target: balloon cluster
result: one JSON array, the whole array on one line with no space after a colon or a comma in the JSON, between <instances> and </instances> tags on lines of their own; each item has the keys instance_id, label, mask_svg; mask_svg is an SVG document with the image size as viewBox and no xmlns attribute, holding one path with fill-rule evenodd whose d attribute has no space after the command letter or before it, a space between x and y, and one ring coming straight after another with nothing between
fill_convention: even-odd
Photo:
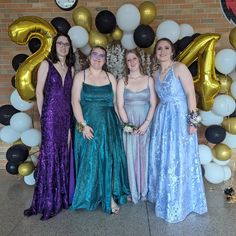
<instances>
[{"instance_id":1,"label":"balloon cluster","mask_svg":"<svg viewBox=\"0 0 236 236\"><path fill-rule=\"evenodd\" d=\"M214 100L213 105L210 110L206 111L201 110L200 114L202 118L202 124L206 126L205 137L211 145L207 145L203 144L199 145L199 151L201 163L203 164L205 172L205 178L212 183L217 184L230 179L232 173L230 168L228 165L232 156L232 149L236 147L236 75L235 71L236 61L236 52L232 49L222 49L216 54L215 61L215 66L217 70L217 74L216 75L220 85L219 93L217 95ZM235 48L236 32L234 28L230 33L229 39L233 47Z\"/></svg>"}]
</instances>

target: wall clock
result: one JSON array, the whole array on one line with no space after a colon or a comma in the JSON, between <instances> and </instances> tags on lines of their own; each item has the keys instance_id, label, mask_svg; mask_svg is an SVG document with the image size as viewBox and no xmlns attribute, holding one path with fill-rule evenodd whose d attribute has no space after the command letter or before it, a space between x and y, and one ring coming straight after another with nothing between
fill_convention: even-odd
<instances>
[{"instance_id":1,"label":"wall clock","mask_svg":"<svg viewBox=\"0 0 236 236\"><path fill-rule=\"evenodd\" d=\"M78 0L55 0L56 3L58 7L62 9L63 10L64 10L68 11L74 9L78 2Z\"/></svg>"}]
</instances>

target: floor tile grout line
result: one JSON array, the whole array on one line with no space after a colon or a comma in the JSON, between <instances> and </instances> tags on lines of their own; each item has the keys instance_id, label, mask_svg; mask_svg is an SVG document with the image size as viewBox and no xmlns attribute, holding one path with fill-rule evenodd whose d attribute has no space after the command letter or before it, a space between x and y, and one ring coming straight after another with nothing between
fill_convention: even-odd
<instances>
[{"instance_id":1,"label":"floor tile grout line","mask_svg":"<svg viewBox=\"0 0 236 236\"><path fill-rule=\"evenodd\" d=\"M150 222L149 217L149 213L147 204L147 200L145 203L147 216L148 224L149 236L151 236Z\"/></svg>"}]
</instances>

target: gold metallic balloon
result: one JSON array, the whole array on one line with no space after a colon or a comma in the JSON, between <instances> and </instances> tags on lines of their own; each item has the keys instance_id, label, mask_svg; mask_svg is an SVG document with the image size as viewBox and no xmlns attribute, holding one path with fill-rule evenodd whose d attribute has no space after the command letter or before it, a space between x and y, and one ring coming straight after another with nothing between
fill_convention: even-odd
<instances>
[{"instance_id":1,"label":"gold metallic balloon","mask_svg":"<svg viewBox=\"0 0 236 236\"><path fill-rule=\"evenodd\" d=\"M231 117L229 118L225 118L222 124L222 127L224 127L226 131L232 134L236 134L236 117Z\"/></svg>"},{"instance_id":2,"label":"gold metallic balloon","mask_svg":"<svg viewBox=\"0 0 236 236\"><path fill-rule=\"evenodd\" d=\"M108 43L111 43L113 40L112 35L110 34L106 34L106 36Z\"/></svg>"},{"instance_id":3,"label":"gold metallic balloon","mask_svg":"<svg viewBox=\"0 0 236 236\"><path fill-rule=\"evenodd\" d=\"M147 47L149 48L144 48L144 51L149 54L153 54L154 53L154 49L157 41L157 38L155 37L154 41L151 46Z\"/></svg>"},{"instance_id":4,"label":"gold metallic balloon","mask_svg":"<svg viewBox=\"0 0 236 236\"><path fill-rule=\"evenodd\" d=\"M216 144L212 149L213 155L214 155L216 159L223 161L225 161L231 158L232 152L231 148L226 145L227 144L219 143L221 144Z\"/></svg>"},{"instance_id":5,"label":"gold metallic balloon","mask_svg":"<svg viewBox=\"0 0 236 236\"><path fill-rule=\"evenodd\" d=\"M180 61L188 66L192 64L194 61L198 60L198 73L196 77L194 77L194 82L195 88L199 96L198 107L205 111L209 111L213 105L214 98L218 93L220 89L220 84L216 76L215 69L215 46L216 42L221 38L219 34L208 33L210 34L204 34L199 36L178 56L177 60Z\"/></svg>"},{"instance_id":6,"label":"gold metallic balloon","mask_svg":"<svg viewBox=\"0 0 236 236\"><path fill-rule=\"evenodd\" d=\"M91 30L89 37L89 43L92 48L96 46L100 46L104 48L106 48L108 43L108 41L105 35L97 31L93 30Z\"/></svg>"},{"instance_id":7,"label":"gold metallic balloon","mask_svg":"<svg viewBox=\"0 0 236 236\"><path fill-rule=\"evenodd\" d=\"M141 3L139 7L139 9L141 17L140 24L148 25L149 24L154 20L157 14L156 7L154 3L150 1L146 1L142 3Z\"/></svg>"},{"instance_id":8,"label":"gold metallic balloon","mask_svg":"<svg viewBox=\"0 0 236 236\"><path fill-rule=\"evenodd\" d=\"M229 36L229 40L231 44L234 48L235 50L236 48L236 27L234 27L230 32Z\"/></svg>"},{"instance_id":9,"label":"gold metallic balloon","mask_svg":"<svg viewBox=\"0 0 236 236\"><path fill-rule=\"evenodd\" d=\"M87 8L83 7L79 7L75 9L72 14L72 17L75 24L84 28L85 28L89 33L92 27L92 16L90 12Z\"/></svg>"},{"instance_id":10,"label":"gold metallic balloon","mask_svg":"<svg viewBox=\"0 0 236 236\"><path fill-rule=\"evenodd\" d=\"M216 74L217 77L220 83L220 88L219 93L222 94L229 94L230 92L230 88L233 81L232 78L226 75Z\"/></svg>"},{"instance_id":11,"label":"gold metallic balloon","mask_svg":"<svg viewBox=\"0 0 236 236\"><path fill-rule=\"evenodd\" d=\"M50 52L52 41L57 32L55 28L49 23L45 20L39 17L33 16L24 16L26 17L21 17L16 20L9 26L8 30L9 36L13 42L21 45L25 45L33 38L37 38L41 41L41 45L40 49L26 59L19 67L16 73L15 79L16 81L16 87L19 94L23 100L30 101L35 98L35 85L33 84L32 77L33 74L38 65L47 57Z\"/></svg>"},{"instance_id":12,"label":"gold metallic balloon","mask_svg":"<svg viewBox=\"0 0 236 236\"><path fill-rule=\"evenodd\" d=\"M18 140L13 143L13 145L19 145L20 144L26 146L29 151L31 150L31 147L28 146L24 144L21 140L21 139Z\"/></svg>"},{"instance_id":13,"label":"gold metallic balloon","mask_svg":"<svg viewBox=\"0 0 236 236\"><path fill-rule=\"evenodd\" d=\"M34 162L27 162L29 161L25 162L19 165L18 169L18 173L22 176L26 176L32 173L35 168L34 164L32 163Z\"/></svg>"},{"instance_id":14,"label":"gold metallic balloon","mask_svg":"<svg viewBox=\"0 0 236 236\"><path fill-rule=\"evenodd\" d=\"M122 40L121 39L123 35L123 32L117 25L115 29L112 33L112 38L116 41Z\"/></svg>"}]
</instances>

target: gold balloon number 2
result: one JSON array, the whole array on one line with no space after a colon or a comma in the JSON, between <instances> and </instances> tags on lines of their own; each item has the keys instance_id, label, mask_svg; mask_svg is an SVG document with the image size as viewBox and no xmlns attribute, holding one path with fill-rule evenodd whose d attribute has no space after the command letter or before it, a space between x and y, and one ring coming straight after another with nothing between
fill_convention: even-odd
<instances>
[{"instance_id":1,"label":"gold balloon number 2","mask_svg":"<svg viewBox=\"0 0 236 236\"><path fill-rule=\"evenodd\" d=\"M33 38L38 38L41 42L41 46L38 51L28 57L19 67L16 73L15 80L16 78L16 87L18 92L22 99L27 101L31 101L35 99L35 87L33 79L34 79L34 75L37 69L39 64L47 57L50 52L51 47L53 38L57 32L55 28L49 23L45 20L39 17L33 16L24 16L26 17L21 17L16 20L10 25L8 30L9 36L12 41L20 45L25 45Z\"/></svg>"},{"instance_id":2,"label":"gold balloon number 2","mask_svg":"<svg viewBox=\"0 0 236 236\"><path fill-rule=\"evenodd\" d=\"M215 69L215 47L216 43L220 38L219 34L208 33L210 34L204 34L199 36L178 56L177 60L182 62L187 66L191 65L194 61L198 60L198 73L196 77L194 77L194 81L196 92L198 93L199 97L198 103L198 107L203 110L208 111L213 107L214 98L218 93L220 89L220 84L216 76Z\"/></svg>"}]
</instances>

